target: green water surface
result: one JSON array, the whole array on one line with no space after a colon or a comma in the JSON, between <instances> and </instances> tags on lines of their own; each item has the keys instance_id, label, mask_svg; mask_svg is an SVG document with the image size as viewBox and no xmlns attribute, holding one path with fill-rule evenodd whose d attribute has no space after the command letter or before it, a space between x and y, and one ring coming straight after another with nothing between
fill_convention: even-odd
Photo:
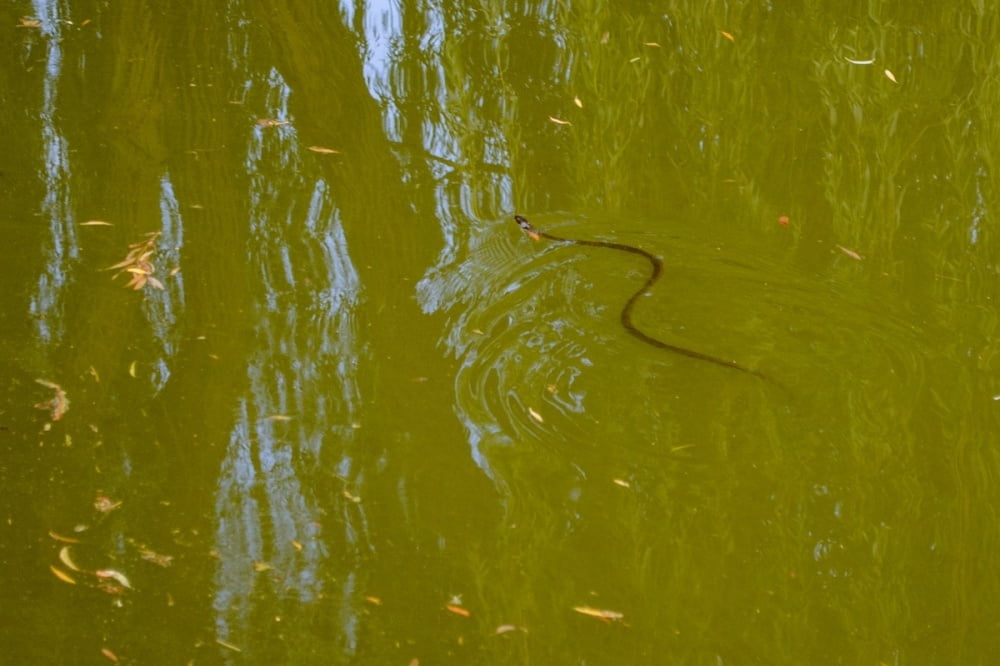
<instances>
[{"instance_id":1,"label":"green water surface","mask_svg":"<svg viewBox=\"0 0 1000 666\"><path fill-rule=\"evenodd\" d=\"M38 0L0 6L0 488L0 637L3 663L130 664L993 664L1000 653L1000 251L997 234L1000 83L1000 8L984 2L941 3L708 1L246 2L159 3ZM620 326L619 310L648 276L649 263L628 252L531 239L512 222L516 212L552 235L635 245L663 258L664 276L635 306L634 322L650 336L755 369L767 379L645 345Z\"/></svg>"}]
</instances>

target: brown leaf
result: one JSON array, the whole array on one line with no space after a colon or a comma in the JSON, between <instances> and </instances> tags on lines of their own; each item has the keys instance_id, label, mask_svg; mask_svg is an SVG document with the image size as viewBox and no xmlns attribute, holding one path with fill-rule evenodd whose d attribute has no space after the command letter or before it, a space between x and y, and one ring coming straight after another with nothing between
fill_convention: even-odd
<instances>
[{"instance_id":1,"label":"brown leaf","mask_svg":"<svg viewBox=\"0 0 1000 666\"><path fill-rule=\"evenodd\" d=\"M173 562L173 556L161 554L151 550L145 549L140 549L139 553L142 559L164 568L170 567Z\"/></svg>"},{"instance_id":2,"label":"brown leaf","mask_svg":"<svg viewBox=\"0 0 1000 666\"><path fill-rule=\"evenodd\" d=\"M34 404L35 408L42 409L47 409L51 411L51 416L53 421L59 421L68 410L70 402L64 390L59 385L43 379L36 379L37 383L53 390L55 394L51 400Z\"/></svg>"}]
</instances>

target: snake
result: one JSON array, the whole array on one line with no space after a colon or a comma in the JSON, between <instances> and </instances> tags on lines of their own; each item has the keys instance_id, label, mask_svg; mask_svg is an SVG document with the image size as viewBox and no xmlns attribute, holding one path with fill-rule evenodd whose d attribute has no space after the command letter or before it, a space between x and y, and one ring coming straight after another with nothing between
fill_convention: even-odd
<instances>
[{"instance_id":1,"label":"snake","mask_svg":"<svg viewBox=\"0 0 1000 666\"><path fill-rule=\"evenodd\" d=\"M612 249L643 257L650 263L651 273L642 286L627 300L620 313L620 322L627 332L648 345L694 359L707 362L746 373L766 380L767 376L734 361L721 358L666 342L649 335L637 327L632 320L632 312L638 299L650 292L655 284L660 280L663 272L663 263L661 259L648 251L639 247L615 242L561 237L537 229L523 216L515 215L514 220L523 231L534 240L544 239L561 244Z\"/></svg>"}]
</instances>

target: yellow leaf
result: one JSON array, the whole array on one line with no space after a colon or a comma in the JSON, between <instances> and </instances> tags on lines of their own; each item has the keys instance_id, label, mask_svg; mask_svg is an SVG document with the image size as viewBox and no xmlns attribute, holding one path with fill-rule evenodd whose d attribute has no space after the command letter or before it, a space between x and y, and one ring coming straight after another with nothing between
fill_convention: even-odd
<instances>
[{"instance_id":1,"label":"yellow leaf","mask_svg":"<svg viewBox=\"0 0 1000 666\"><path fill-rule=\"evenodd\" d=\"M56 577L65 582L69 584L76 584L76 581L68 574L59 569L52 565L50 565L50 569Z\"/></svg>"},{"instance_id":2,"label":"yellow leaf","mask_svg":"<svg viewBox=\"0 0 1000 666\"><path fill-rule=\"evenodd\" d=\"M320 146L309 146L308 150L318 153L323 154L339 154L340 151Z\"/></svg>"},{"instance_id":3,"label":"yellow leaf","mask_svg":"<svg viewBox=\"0 0 1000 666\"><path fill-rule=\"evenodd\" d=\"M894 83L898 83L898 82L894 74L888 69L884 69L884 73L887 78Z\"/></svg>"},{"instance_id":4,"label":"yellow leaf","mask_svg":"<svg viewBox=\"0 0 1000 666\"><path fill-rule=\"evenodd\" d=\"M225 648L238 653L242 652L242 649L235 645L218 638L215 639L215 643Z\"/></svg>"},{"instance_id":5,"label":"yellow leaf","mask_svg":"<svg viewBox=\"0 0 1000 666\"><path fill-rule=\"evenodd\" d=\"M461 616L466 617L471 617L471 612L463 607L458 605L452 604L447 604L445 607L448 611Z\"/></svg>"},{"instance_id":6,"label":"yellow leaf","mask_svg":"<svg viewBox=\"0 0 1000 666\"><path fill-rule=\"evenodd\" d=\"M734 43L735 43L735 38L731 33L724 31L719 30L720 34L725 38Z\"/></svg>"},{"instance_id":7,"label":"yellow leaf","mask_svg":"<svg viewBox=\"0 0 1000 666\"><path fill-rule=\"evenodd\" d=\"M49 531L49 536L54 540L65 543L73 543L75 544L80 543L80 540L74 538L62 536L52 531Z\"/></svg>"},{"instance_id":8,"label":"yellow leaf","mask_svg":"<svg viewBox=\"0 0 1000 666\"><path fill-rule=\"evenodd\" d=\"M550 116L547 118L552 122L556 124L563 125L570 125L573 124L569 121L560 119Z\"/></svg>"},{"instance_id":9,"label":"yellow leaf","mask_svg":"<svg viewBox=\"0 0 1000 666\"><path fill-rule=\"evenodd\" d=\"M67 566L70 570L78 572L81 570L72 560L69 553L69 546L65 546L60 550L59 557L60 561Z\"/></svg>"},{"instance_id":10,"label":"yellow leaf","mask_svg":"<svg viewBox=\"0 0 1000 666\"><path fill-rule=\"evenodd\" d=\"M114 226L110 223L105 221L97 220L90 220L85 222L81 223L81 226Z\"/></svg>"},{"instance_id":11,"label":"yellow leaf","mask_svg":"<svg viewBox=\"0 0 1000 666\"><path fill-rule=\"evenodd\" d=\"M543 423L544 421L543 417L536 411L529 406L527 409L530 416L539 423Z\"/></svg>"},{"instance_id":12,"label":"yellow leaf","mask_svg":"<svg viewBox=\"0 0 1000 666\"><path fill-rule=\"evenodd\" d=\"M840 245L835 246L842 251L846 255L856 260L862 260L862 256L855 251Z\"/></svg>"},{"instance_id":13,"label":"yellow leaf","mask_svg":"<svg viewBox=\"0 0 1000 666\"><path fill-rule=\"evenodd\" d=\"M619 612L609 610L593 608L588 606L578 606L573 608L573 610L582 614L608 621L609 620L620 620L625 616Z\"/></svg>"}]
</instances>

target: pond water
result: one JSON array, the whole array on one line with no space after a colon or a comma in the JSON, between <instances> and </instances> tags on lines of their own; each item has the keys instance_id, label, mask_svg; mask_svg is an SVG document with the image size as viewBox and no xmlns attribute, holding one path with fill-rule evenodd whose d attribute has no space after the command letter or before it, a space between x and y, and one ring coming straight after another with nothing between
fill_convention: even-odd
<instances>
[{"instance_id":1,"label":"pond water","mask_svg":"<svg viewBox=\"0 0 1000 666\"><path fill-rule=\"evenodd\" d=\"M1000 356L996 154L1000 89L1000 10L978 2L929 7L811 1L793 10L771 2L393 2L199 3L181 12L155 4L39 0L0 7L2 258L0 416L4 660L13 663L716 664L987 664L999 650ZM631 247L661 258L664 272L635 301L631 319L644 336L753 370L745 372L644 342L620 324L621 310L650 276L650 262ZM517 212L546 234L590 243L566 243L524 233L512 220Z\"/></svg>"}]
</instances>

